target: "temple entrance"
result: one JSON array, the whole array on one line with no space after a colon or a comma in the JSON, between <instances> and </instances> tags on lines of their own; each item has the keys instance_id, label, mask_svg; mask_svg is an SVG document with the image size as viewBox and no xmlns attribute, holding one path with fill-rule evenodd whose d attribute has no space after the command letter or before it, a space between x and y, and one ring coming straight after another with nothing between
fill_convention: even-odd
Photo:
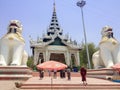
<instances>
[{"instance_id":1,"label":"temple entrance","mask_svg":"<svg viewBox=\"0 0 120 90\"><path fill-rule=\"evenodd\" d=\"M34 57L34 63L36 66L37 62L40 63L52 60L60 62L68 65L69 66L78 66L80 64L79 55L79 51L83 49L82 48L76 41L77 40L72 40L69 35L70 34L65 34L64 36L63 31L63 30L60 26L58 22L57 16L56 13L55 6L53 6L54 8L53 7L53 12L51 21L46 30L46 34L45 32L41 38L38 37L35 41L30 37L30 47L32 48L32 52ZM71 57L71 54L75 55L73 56L75 57Z\"/></svg>"},{"instance_id":2,"label":"temple entrance","mask_svg":"<svg viewBox=\"0 0 120 90\"><path fill-rule=\"evenodd\" d=\"M65 59L65 57L63 53L51 53L50 56L50 60L52 60L60 62L66 64Z\"/></svg>"}]
</instances>

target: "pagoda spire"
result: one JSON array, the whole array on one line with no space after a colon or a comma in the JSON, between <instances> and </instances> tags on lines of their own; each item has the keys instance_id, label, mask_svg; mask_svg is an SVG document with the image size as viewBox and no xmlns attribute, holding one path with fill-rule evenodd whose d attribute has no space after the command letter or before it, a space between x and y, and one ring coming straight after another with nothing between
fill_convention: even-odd
<instances>
[{"instance_id":1,"label":"pagoda spire","mask_svg":"<svg viewBox=\"0 0 120 90\"><path fill-rule=\"evenodd\" d=\"M56 11L56 7L55 0L54 1L53 6L54 6L53 9L55 13Z\"/></svg>"},{"instance_id":2,"label":"pagoda spire","mask_svg":"<svg viewBox=\"0 0 120 90\"><path fill-rule=\"evenodd\" d=\"M56 12L56 7L55 0L54 0L53 7L53 12L51 21L47 31L47 34L48 36L56 34L62 35L62 30L59 25Z\"/></svg>"}]
</instances>

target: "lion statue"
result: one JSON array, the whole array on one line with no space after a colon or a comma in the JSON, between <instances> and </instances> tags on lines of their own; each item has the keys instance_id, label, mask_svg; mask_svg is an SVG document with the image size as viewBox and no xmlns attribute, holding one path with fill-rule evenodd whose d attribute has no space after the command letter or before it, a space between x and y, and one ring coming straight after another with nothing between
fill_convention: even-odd
<instances>
[{"instance_id":1,"label":"lion statue","mask_svg":"<svg viewBox=\"0 0 120 90\"><path fill-rule=\"evenodd\" d=\"M22 27L21 23L17 20L11 20L9 25L8 26L8 30L6 34L0 39L0 66L7 66L11 65L13 66L17 66L26 65L24 66L28 65L26 64L28 57L28 55L24 49L25 43L25 42L22 36Z\"/></svg>"},{"instance_id":2,"label":"lion statue","mask_svg":"<svg viewBox=\"0 0 120 90\"><path fill-rule=\"evenodd\" d=\"M113 34L112 27L108 26L104 26L106 27L103 27L101 32L102 36L102 38L99 44L99 50L93 54L92 59L94 66L95 69L102 68L109 68L114 65L118 63L120 63L120 43L114 38Z\"/></svg>"}]
</instances>

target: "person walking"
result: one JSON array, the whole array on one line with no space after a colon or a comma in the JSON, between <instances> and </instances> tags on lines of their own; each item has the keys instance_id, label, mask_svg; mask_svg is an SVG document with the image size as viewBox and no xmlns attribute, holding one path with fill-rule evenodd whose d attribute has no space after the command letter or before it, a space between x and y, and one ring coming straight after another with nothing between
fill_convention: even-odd
<instances>
[{"instance_id":1,"label":"person walking","mask_svg":"<svg viewBox=\"0 0 120 90\"><path fill-rule=\"evenodd\" d=\"M87 71L84 67L83 65L80 70L80 72L82 79L83 85L87 85L86 76Z\"/></svg>"},{"instance_id":2,"label":"person walking","mask_svg":"<svg viewBox=\"0 0 120 90\"><path fill-rule=\"evenodd\" d=\"M41 68L41 70L39 70L39 76L41 80L44 76L44 72Z\"/></svg>"},{"instance_id":3,"label":"person walking","mask_svg":"<svg viewBox=\"0 0 120 90\"><path fill-rule=\"evenodd\" d=\"M48 70L49 78L51 75L51 70Z\"/></svg>"},{"instance_id":4,"label":"person walking","mask_svg":"<svg viewBox=\"0 0 120 90\"><path fill-rule=\"evenodd\" d=\"M53 70L54 76L54 78L57 78L57 70Z\"/></svg>"},{"instance_id":5,"label":"person walking","mask_svg":"<svg viewBox=\"0 0 120 90\"><path fill-rule=\"evenodd\" d=\"M69 66L67 69L67 74L68 80L71 80L71 72Z\"/></svg>"},{"instance_id":6,"label":"person walking","mask_svg":"<svg viewBox=\"0 0 120 90\"><path fill-rule=\"evenodd\" d=\"M67 71L65 69L61 70L63 71L62 74L63 74L63 78L67 77L66 76L65 72Z\"/></svg>"}]
</instances>

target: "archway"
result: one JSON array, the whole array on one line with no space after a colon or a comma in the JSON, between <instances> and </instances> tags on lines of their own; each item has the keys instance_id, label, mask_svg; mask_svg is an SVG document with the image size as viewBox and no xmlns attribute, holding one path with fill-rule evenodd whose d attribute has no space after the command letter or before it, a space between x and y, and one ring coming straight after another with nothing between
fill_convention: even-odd
<instances>
[{"instance_id":1,"label":"archway","mask_svg":"<svg viewBox=\"0 0 120 90\"><path fill-rule=\"evenodd\" d=\"M39 56L37 64L42 63L44 62L43 53L39 53Z\"/></svg>"},{"instance_id":2,"label":"archway","mask_svg":"<svg viewBox=\"0 0 120 90\"><path fill-rule=\"evenodd\" d=\"M74 66L76 66L76 62L75 55L73 54L71 54L71 64L72 68Z\"/></svg>"}]
</instances>

